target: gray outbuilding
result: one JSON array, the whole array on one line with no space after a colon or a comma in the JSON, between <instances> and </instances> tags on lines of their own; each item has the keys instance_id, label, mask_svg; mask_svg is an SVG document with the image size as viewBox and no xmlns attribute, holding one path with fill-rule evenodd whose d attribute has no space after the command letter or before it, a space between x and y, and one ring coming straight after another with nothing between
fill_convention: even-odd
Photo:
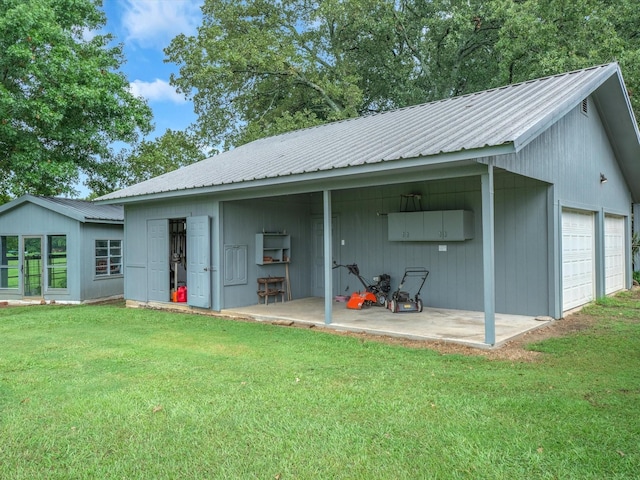
<instances>
[{"instance_id":1,"label":"gray outbuilding","mask_svg":"<svg viewBox=\"0 0 640 480\"><path fill-rule=\"evenodd\" d=\"M99 202L125 205L125 299L144 304L171 302L173 289L186 285L188 306L218 311L270 300L257 295L260 279L285 278L285 285L273 284L273 290L292 298L323 297L325 322L331 323L334 296L361 288L356 279L334 264L358 264L366 279L382 273L390 274L394 290L407 267L423 267L431 271L423 295L425 306L484 312L486 345L495 344L495 312L561 318L565 312L632 285L631 252L632 204L640 202L640 136L618 64L609 64L454 98L315 127L255 141L200 162L98 198Z\"/></svg>"},{"instance_id":2,"label":"gray outbuilding","mask_svg":"<svg viewBox=\"0 0 640 480\"><path fill-rule=\"evenodd\" d=\"M124 208L119 205L100 205L87 201L62 198L26 195L0 206L0 299L6 300L51 301L73 303L123 296L124 285L122 261L123 257L123 240Z\"/></svg>"}]
</instances>

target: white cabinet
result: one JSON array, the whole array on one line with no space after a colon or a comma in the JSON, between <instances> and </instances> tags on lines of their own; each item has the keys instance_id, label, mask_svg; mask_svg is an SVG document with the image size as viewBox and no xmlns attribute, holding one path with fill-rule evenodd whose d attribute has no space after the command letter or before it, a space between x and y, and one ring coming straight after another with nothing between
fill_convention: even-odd
<instances>
[{"instance_id":1,"label":"white cabinet","mask_svg":"<svg viewBox=\"0 0 640 480\"><path fill-rule=\"evenodd\" d=\"M256 264L261 265L276 263L289 263L290 259L290 245L291 247L290 235L286 234L272 233L261 233L256 235Z\"/></svg>"},{"instance_id":2,"label":"white cabinet","mask_svg":"<svg viewBox=\"0 0 640 480\"><path fill-rule=\"evenodd\" d=\"M405 213L390 213L388 216L388 233L390 241L417 241L421 240L424 234L424 220L422 215L413 215ZM423 212L414 212L422 214Z\"/></svg>"},{"instance_id":3,"label":"white cabinet","mask_svg":"<svg viewBox=\"0 0 640 480\"><path fill-rule=\"evenodd\" d=\"M401 212L388 214L388 240L393 241L463 241L473 238L473 212L464 210L446 210L441 211Z\"/></svg>"}]
</instances>

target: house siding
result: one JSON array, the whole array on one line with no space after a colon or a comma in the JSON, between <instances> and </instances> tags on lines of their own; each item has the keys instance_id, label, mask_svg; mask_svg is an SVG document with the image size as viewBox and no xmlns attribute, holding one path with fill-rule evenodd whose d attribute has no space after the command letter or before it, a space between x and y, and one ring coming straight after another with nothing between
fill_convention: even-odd
<instances>
[{"instance_id":1,"label":"house siding","mask_svg":"<svg viewBox=\"0 0 640 480\"><path fill-rule=\"evenodd\" d=\"M98 224L86 223L81 225L81 239L82 237L81 258L85 260L81 264L81 275L86 281L82 282L81 291L82 298L86 300L104 298L122 295L124 290L124 275L120 275L100 277L96 277L95 272L95 240L124 240L124 237L122 225Z\"/></svg>"},{"instance_id":2,"label":"house siding","mask_svg":"<svg viewBox=\"0 0 640 480\"><path fill-rule=\"evenodd\" d=\"M424 266L430 271L421 296L428 307L483 310L482 228L480 176L463 178L337 190L332 193L332 210L337 223L333 260L341 264L357 263L365 280L370 283L375 275L386 273L392 276L392 289L397 288L406 267ZM548 276L547 253L547 184L510 174L502 174L496 179L496 263L497 311L537 315L548 314L549 297L546 280ZM222 245L218 245L213 235L212 248L222 253L225 245L247 245L247 282L221 287L221 302L212 309L240 307L257 303L256 277L285 275L285 265L255 265L255 233L284 231L291 236L291 262L289 266L293 299L313 296L313 218L322 215L322 192L221 202ZM148 251L146 243L138 239L147 237L146 226L148 220L207 214L214 215L213 200L202 199L196 202L180 201L126 207L125 245L126 299L148 301L147 267L149 257L168 253ZM387 213L401 211L401 194L421 194L420 208L424 210L468 210L474 212L474 234L472 240L451 242L394 242L388 240ZM362 288L361 283L344 269L339 268L334 287L334 293L354 292ZM419 285L407 282L405 287L414 294ZM217 261L215 267L222 270L225 266ZM213 285L214 292L220 285Z\"/></svg>"},{"instance_id":3,"label":"house siding","mask_svg":"<svg viewBox=\"0 0 640 480\"><path fill-rule=\"evenodd\" d=\"M67 288L63 290L47 290L46 285L46 268L43 274L43 283L45 283L43 298L47 300L66 301L78 302L82 300L81 291L81 280L80 275L82 259L80 230L79 223L75 220L65 216L31 203L25 203L3 213L0 219L0 235L19 235L21 244L23 236L43 236L43 255L46 255L46 249L47 235L67 235ZM22 290L2 289L0 293L1 298L9 300L22 298Z\"/></svg>"},{"instance_id":4,"label":"house siding","mask_svg":"<svg viewBox=\"0 0 640 480\"><path fill-rule=\"evenodd\" d=\"M225 286L223 292L223 304L225 309L253 304L258 302L256 278L261 277L285 277L285 264L257 265L255 261L256 244L255 239L256 233L271 232L286 232L291 238L291 259L289 269L292 297L297 298L311 296L311 277L308 273L312 263L309 253L312 237L310 217L311 207L314 196L306 194L224 202L223 207L223 245L248 245L247 265L248 269L247 283Z\"/></svg>"},{"instance_id":5,"label":"house siding","mask_svg":"<svg viewBox=\"0 0 640 480\"><path fill-rule=\"evenodd\" d=\"M196 199L175 199L147 204L125 205L124 256L125 280L124 285L126 299L144 302L149 301L148 282L148 271L150 259L158 258L164 256L168 264L170 252L161 252L154 249L148 249L147 239L148 235L147 229L148 221L153 220L186 218L192 216L208 215L211 219L212 237L211 251L212 269L217 272L219 268L220 249L217 241L218 235L218 225L217 221L218 203L210 198L203 197ZM168 274L166 278L168 292L169 278ZM212 289L217 288L212 281Z\"/></svg>"},{"instance_id":6,"label":"house siding","mask_svg":"<svg viewBox=\"0 0 640 480\"><path fill-rule=\"evenodd\" d=\"M579 105L540 135L519 153L495 158L496 166L518 174L554 184L558 201L562 204L597 211L603 208L607 211L628 214L631 203L630 190L620 169L613 149L594 102L590 101L588 115L583 114ZM600 184L600 173L604 174L608 180L606 184Z\"/></svg>"}]
</instances>

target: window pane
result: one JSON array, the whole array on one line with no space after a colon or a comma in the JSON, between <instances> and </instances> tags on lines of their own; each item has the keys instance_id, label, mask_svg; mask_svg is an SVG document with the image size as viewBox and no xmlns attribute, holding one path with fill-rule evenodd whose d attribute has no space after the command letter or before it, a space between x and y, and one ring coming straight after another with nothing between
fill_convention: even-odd
<instances>
[{"instance_id":1,"label":"window pane","mask_svg":"<svg viewBox=\"0 0 640 480\"><path fill-rule=\"evenodd\" d=\"M18 236L0 236L0 265L6 266L11 265L15 261L17 265L19 251L18 244Z\"/></svg>"},{"instance_id":2,"label":"window pane","mask_svg":"<svg viewBox=\"0 0 640 480\"><path fill-rule=\"evenodd\" d=\"M48 237L48 265L57 267L66 266L67 262L67 244L65 235L52 235ZM56 288L67 288L65 287L53 287ZM52 282L48 284L52 287ZM66 272L65 277L66 279Z\"/></svg>"},{"instance_id":3,"label":"window pane","mask_svg":"<svg viewBox=\"0 0 640 480\"><path fill-rule=\"evenodd\" d=\"M107 260L105 259L96 259L96 267L95 271L96 275L107 275L109 274L107 266Z\"/></svg>"},{"instance_id":4,"label":"window pane","mask_svg":"<svg viewBox=\"0 0 640 480\"><path fill-rule=\"evenodd\" d=\"M122 272L122 240L96 240L96 276L120 275Z\"/></svg>"},{"instance_id":5,"label":"window pane","mask_svg":"<svg viewBox=\"0 0 640 480\"><path fill-rule=\"evenodd\" d=\"M17 265L13 267L0 267L0 288L5 289L9 288L14 289L18 288L19 275L19 271Z\"/></svg>"},{"instance_id":6,"label":"window pane","mask_svg":"<svg viewBox=\"0 0 640 480\"><path fill-rule=\"evenodd\" d=\"M48 268L48 284L49 288L58 289L67 289L67 271L66 267L53 266L53 267Z\"/></svg>"}]
</instances>

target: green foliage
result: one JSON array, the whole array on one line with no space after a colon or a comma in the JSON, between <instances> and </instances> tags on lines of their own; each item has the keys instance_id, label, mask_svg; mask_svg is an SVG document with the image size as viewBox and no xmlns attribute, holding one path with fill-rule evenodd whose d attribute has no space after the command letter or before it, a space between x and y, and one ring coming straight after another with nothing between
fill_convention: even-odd
<instances>
[{"instance_id":1,"label":"green foliage","mask_svg":"<svg viewBox=\"0 0 640 480\"><path fill-rule=\"evenodd\" d=\"M102 164L100 170L101 174L92 178L87 182L94 192L93 196L104 194L140 182L201 160L205 158L204 148L195 137L186 132L168 129L165 134L151 141L144 140L136 144L131 151L125 150L120 152L107 164Z\"/></svg>"},{"instance_id":2,"label":"green foliage","mask_svg":"<svg viewBox=\"0 0 640 480\"><path fill-rule=\"evenodd\" d=\"M26 193L49 195L72 193L81 171L91 179L113 173L103 168L110 160L112 153L109 147L114 141L135 142L139 135L150 130L151 112L144 100L133 96L129 91L128 81L118 69L124 60L120 46L110 46L111 36L98 34L88 39L89 32L97 32L106 22L98 0L1 0L0 5L0 141L0 190L15 196Z\"/></svg>"},{"instance_id":3,"label":"green foliage","mask_svg":"<svg viewBox=\"0 0 640 480\"><path fill-rule=\"evenodd\" d=\"M634 232L632 235L631 247L632 253L632 260L634 269L634 279L638 280L636 277L636 273L640 273L635 271L638 269L637 260L638 256L640 253L640 232ZM634 222L639 220L634 219Z\"/></svg>"},{"instance_id":4,"label":"green foliage","mask_svg":"<svg viewBox=\"0 0 640 480\"><path fill-rule=\"evenodd\" d=\"M77 478L301 478L364 479L466 478L489 479L538 478L636 478L640 467L640 454L638 450L640 361L636 348L640 339L640 308L637 293L616 296L610 305L594 305L588 313L600 317L593 329L538 344L538 350L546 352L538 363L491 361L480 356L442 355L427 349L411 349L309 330L115 306L37 306L0 309L0 436L3 440L0 478L60 479Z\"/></svg>"},{"instance_id":5,"label":"green foliage","mask_svg":"<svg viewBox=\"0 0 640 480\"><path fill-rule=\"evenodd\" d=\"M331 121L439 99L618 60L627 76L628 87L633 91L640 81L640 38L632 20L640 14L640 4L634 0L568 2L564 0L470 0L466 2L402 0L283 0L277 3L265 0L205 0L203 24L196 37L177 36L166 50L168 60L181 66L172 83L195 100L198 135L208 144L229 148L261 137ZM634 106L640 100L632 96Z\"/></svg>"}]
</instances>

